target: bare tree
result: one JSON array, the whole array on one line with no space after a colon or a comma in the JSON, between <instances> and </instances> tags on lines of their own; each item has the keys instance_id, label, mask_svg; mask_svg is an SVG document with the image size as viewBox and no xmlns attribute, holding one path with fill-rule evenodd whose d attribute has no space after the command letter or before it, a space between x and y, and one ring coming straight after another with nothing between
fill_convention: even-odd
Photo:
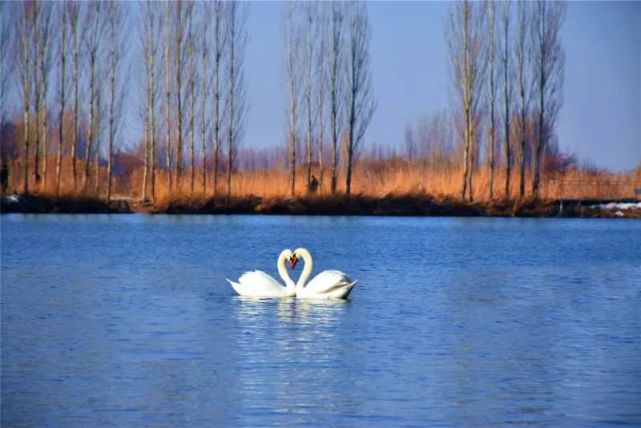
<instances>
[{"instance_id":1,"label":"bare tree","mask_svg":"<svg viewBox=\"0 0 641 428\"><path fill-rule=\"evenodd\" d=\"M207 103L209 96L209 71L210 67L209 60L209 30L211 18L211 3L204 2L202 8L201 54L200 87L200 99L201 103L200 107L201 111L200 124L201 154L202 191L203 197L206 193L206 161L207 149L206 138L208 127Z\"/></svg>"},{"instance_id":2,"label":"bare tree","mask_svg":"<svg viewBox=\"0 0 641 428\"><path fill-rule=\"evenodd\" d=\"M562 94L564 75L564 52L560 42L560 29L564 20L566 8L564 3L556 1L550 2L538 0L534 5L535 9L533 15L532 36L534 46L533 56L535 91L538 104L536 112L536 135L534 153L532 193L538 197L540 185L542 156L553 134L555 125L562 102Z\"/></svg>"},{"instance_id":3,"label":"bare tree","mask_svg":"<svg viewBox=\"0 0 641 428\"><path fill-rule=\"evenodd\" d=\"M519 0L517 8L517 38L515 48L516 70L517 84L519 100L517 127L517 133L519 140L519 195L522 199L525 195L525 168L527 144L528 140L527 123L527 119L529 112L531 80L528 73L529 57L529 25L531 18L531 14L525 0Z\"/></svg>"},{"instance_id":4,"label":"bare tree","mask_svg":"<svg viewBox=\"0 0 641 428\"><path fill-rule=\"evenodd\" d=\"M193 13L190 11L188 19L187 44L188 54L188 87L190 104L189 113L189 124L190 144L189 148L190 166L190 192L193 196L194 191L196 167L195 158L195 133L196 100L197 96L196 91L196 63L197 55L195 43L195 34L193 20Z\"/></svg>"},{"instance_id":5,"label":"bare tree","mask_svg":"<svg viewBox=\"0 0 641 428\"><path fill-rule=\"evenodd\" d=\"M488 65L488 85L486 94L487 100L487 108L489 112L488 140L489 152L489 167L490 171L489 186L489 196L492 200L494 196L494 181L495 165L496 143L496 116L495 112L496 104L496 58L495 15L495 0L486 0L486 13L488 20L488 37L487 41L488 49L487 55Z\"/></svg>"},{"instance_id":6,"label":"bare tree","mask_svg":"<svg viewBox=\"0 0 641 428\"><path fill-rule=\"evenodd\" d=\"M126 49L125 40L123 36L126 19L123 8L126 3L114 2L108 3L107 9L107 22L109 50L108 60L109 70L109 99L108 132L107 176L108 181L107 190L107 201L111 200L112 192L113 158L115 139L118 134L123 105L123 101L125 94L125 88L122 69L122 62ZM153 160L152 162L152 194L153 190ZM152 129L154 125L153 112L152 113Z\"/></svg>"},{"instance_id":7,"label":"bare tree","mask_svg":"<svg viewBox=\"0 0 641 428\"><path fill-rule=\"evenodd\" d=\"M346 194L350 196L354 156L360 145L375 110L376 104L373 94L371 82L369 49L370 31L365 4L360 2L350 3L349 24L349 38L347 62L347 89L346 93L348 125L347 153L346 166Z\"/></svg>"},{"instance_id":8,"label":"bare tree","mask_svg":"<svg viewBox=\"0 0 641 428\"><path fill-rule=\"evenodd\" d=\"M413 128L412 126L408 124L405 129L404 137L405 147L405 151L408 161L412 162L416 159L418 150Z\"/></svg>"},{"instance_id":9,"label":"bare tree","mask_svg":"<svg viewBox=\"0 0 641 428\"><path fill-rule=\"evenodd\" d=\"M214 106L213 131L214 147L213 184L213 192L215 197L217 195L220 151L222 144L222 139L221 130L223 118L222 113L222 95L226 87L222 86L222 76L224 67L223 58L228 38L225 26L225 19L226 15L224 3L220 0L215 0L214 5L214 52L213 50L214 62L213 68L214 76L213 88Z\"/></svg>"},{"instance_id":10,"label":"bare tree","mask_svg":"<svg viewBox=\"0 0 641 428\"><path fill-rule=\"evenodd\" d=\"M343 90L342 80L343 52L343 35L344 19L343 4L336 1L331 3L331 9L330 54L328 75L329 95L330 121L332 144L332 150L331 193L335 195L337 184L338 154L338 140L342 131L341 122L341 102Z\"/></svg>"},{"instance_id":11,"label":"bare tree","mask_svg":"<svg viewBox=\"0 0 641 428\"><path fill-rule=\"evenodd\" d=\"M33 5L32 12L34 30L34 37L35 57L33 62L35 79L34 86L34 101L36 121L35 134L35 155L34 168L35 178L37 183L42 183L42 189L46 191L46 173L47 165L46 158L48 153L47 140L48 116L49 112L46 107L48 91L48 84L51 61L51 53L49 49L49 44L51 32L50 22L52 14L52 4L35 1ZM44 161L42 170L43 176L40 175L40 160L41 154Z\"/></svg>"},{"instance_id":12,"label":"bare tree","mask_svg":"<svg viewBox=\"0 0 641 428\"><path fill-rule=\"evenodd\" d=\"M227 8L228 16L227 22L228 26L229 48L228 73L227 114L228 123L227 132L228 151L227 156L227 199L229 202L231 195L231 184L234 165L234 153L237 149L244 130L245 114L245 86L243 68L244 53L247 37L245 28L248 10L246 4L232 1Z\"/></svg>"},{"instance_id":13,"label":"bare tree","mask_svg":"<svg viewBox=\"0 0 641 428\"><path fill-rule=\"evenodd\" d=\"M18 69L22 91L23 111L23 144L24 148L23 171L23 193L29 194L29 167L30 145L30 119L32 87L32 59L30 54L33 47L33 25L31 8L34 7L32 3L24 2L20 7L22 14L21 19L15 27L17 32L16 38L21 54L21 58Z\"/></svg>"},{"instance_id":14,"label":"bare tree","mask_svg":"<svg viewBox=\"0 0 641 428\"><path fill-rule=\"evenodd\" d=\"M6 3L0 3L0 58L3 58L0 64L0 147L3 145L1 144L2 134L1 129L4 123L8 107L6 101L8 97L10 79L13 77L14 60L13 55L10 55L10 50L13 42L12 38L11 27L7 21L9 14L3 13L6 7ZM0 161L4 164L7 160L6 157L6 152ZM19 27L20 23L11 23Z\"/></svg>"},{"instance_id":15,"label":"bare tree","mask_svg":"<svg viewBox=\"0 0 641 428\"><path fill-rule=\"evenodd\" d=\"M93 156L94 178L94 195L99 198L100 180L100 170L101 144L103 140L104 114L104 93L107 76L107 65L105 62L107 59L105 55L105 48L100 48L98 63L96 70L95 110L94 121L94 147ZM103 25L106 24L106 17L104 12L107 4L103 10ZM103 27L103 34L105 27Z\"/></svg>"},{"instance_id":16,"label":"bare tree","mask_svg":"<svg viewBox=\"0 0 641 428\"><path fill-rule=\"evenodd\" d=\"M324 116L325 110L327 75L326 69L327 65L326 54L327 56L327 9L321 1L316 3L318 9L316 22L315 35L315 39L317 43L315 59L316 63L316 94L317 104L316 108L317 122L317 141L319 172L319 183L322 192L324 169L324 151L325 129Z\"/></svg>"},{"instance_id":17,"label":"bare tree","mask_svg":"<svg viewBox=\"0 0 641 428\"><path fill-rule=\"evenodd\" d=\"M88 26L87 36L85 40L87 50L89 58L89 119L88 123L85 156L84 187L84 193L86 194L88 190L90 167L90 162L93 145L97 143L99 129L98 128L98 115L99 107L98 102L100 89L98 76L99 58L99 49L101 45L104 27L103 12L103 6L101 2L94 2L89 5L87 16Z\"/></svg>"},{"instance_id":18,"label":"bare tree","mask_svg":"<svg viewBox=\"0 0 641 428\"><path fill-rule=\"evenodd\" d=\"M448 44L451 63L455 85L460 101L464 148L463 159L463 172L462 199L468 198L473 201L472 181L478 112L484 62L482 47L484 34L484 12L482 5L466 0L455 4L446 36Z\"/></svg>"},{"instance_id":19,"label":"bare tree","mask_svg":"<svg viewBox=\"0 0 641 428\"><path fill-rule=\"evenodd\" d=\"M179 190L183 171L183 149L185 101L186 91L184 77L187 50L186 46L187 40L185 31L191 14L192 3L185 4L182 0L178 0L175 4L176 9L175 14L174 32L175 36L174 43L174 64L175 78L177 131L176 171L177 178L176 180Z\"/></svg>"},{"instance_id":20,"label":"bare tree","mask_svg":"<svg viewBox=\"0 0 641 428\"><path fill-rule=\"evenodd\" d=\"M506 200L510 198L511 153L510 138L511 103L512 85L510 58L511 43L510 42L510 18L511 14L510 7L510 2L502 2L502 18L501 47L500 62L503 79L502 83L503 95L503 122L504 128L503 132L505 156L505 183L504 192Z\"/></svg>"},{"instance_id":21,"label":"bare tree","mask_svg":"<svg viewBox=\"0 0 641 428\"><path fill-rule=\"evenodd\" d=\"M58 87L60 104L59 119L59 135L56 159L56 196L59 196L60 190L61 165L64 140L64 114L66 102L66 81L67 77L66 68L67 26L67 17L68 15L65 2L60 3L60 17L61 21L60 26L61 33L60 38L60 55L59 60L60 64L59 77L59 89Z\"/></svg>"},{"instance_id":22,"label":"bare tree","mask_svg":"<svg viewBox=\"0 0 641 428\"><path fill-rule=\"evenodd\" d=\"M143 179L143 200L148 199L148 192L155 200L156 188L156 171L157 133L156 114L158 99L158 89L159 83L156 76L158 67L157 60L160 36L160 25L161 21L160 12L155 3L147 0L142 6L143 23L142 30L142 41L144 60L145 82L145 149ZM146 191L148 180L150 184L150 192Z\"/></svg>"},{"instance_id":23,"label":"bare tree","mask_svg":"<svg viewBox=\"0 0 641 428\"><path fill-rule=\"evenodd\" d=\"M172 12L173 4L168 1L165 6L165 11L163 24L165 33L163 52L163 67L165 99L164 107L165 109L165 128L166 132L165 145L165 165L167 173L169 190L171 193L172 187L172 157L171 130L172 126L171 115L172 106L171 99L172 88L171 63L171 53L170 55L173 25L171 25L172 19Z\"/></svg>"},{"instance_id":24,"label":"bare tree","mask_svg":"<svg viewBox=\"0 0 641 428\"><path fill-rule=\"evenodd\" d=\"M296 151L298 143L298 129L299 113L298 106L300 95L300 89L299 85L300 75L300 65L298 61L298 56L300 48L301 30L295 15L294 3L288 3L285 28L286 34L286 73L288 92L288 124L287 141L289 154L290 172L291 177L290 186L290 193L293 197L295 193L296 173Z\"/></svg>"},{"instance_id":25,"label":"bare tree","mask_svg":"<svg viewBox=\"0 0 641 428\"><path fill-rule=\"evenodd\" d=\"M310 2L304 4L305 31L304 34L305 47L303 55L304 75L304 95L306 124L305 158L307 163L306 174L306 187L310 190L311 180L311 173L313 154L313 141L315 130L315 126L313 106L313 74L314 58L315 54L314 49L316 44L315 40L317 36L314 32L316 18L314 13L315 9L314 3Z\"/></svg>"},{"instance_id":26,"label":"bare tree","mask_svg":"<svg viewBox=\"0 0 641 428\"><path fill-rule=\"evenodd\" d=\"M79 30L80 22L81 2L69 1L65 3L69 19L73 49L73 66L72 76L74 100L73 103L73 123L71 143L71 160L74 191L77 189L77 143L80 132L79 127L79 103L80 65L79 42L80 37Z\"/></svg>"}]
</instances>

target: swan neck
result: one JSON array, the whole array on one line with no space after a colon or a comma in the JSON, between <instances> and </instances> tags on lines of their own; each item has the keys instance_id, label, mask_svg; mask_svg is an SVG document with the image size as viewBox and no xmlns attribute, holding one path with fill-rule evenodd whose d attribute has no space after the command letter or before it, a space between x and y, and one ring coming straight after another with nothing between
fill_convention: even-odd
<instances>
[{"instance_id":1,"label":"swan neck","mask_svg":"<svg viewBox=\"0 0 641 428\"><path fill-rule=\"evenodd\" d=\"M283 251L279 256L277 263L277 269L279 274L281 278L285 284L287 289L291 289L295 288L295 283L290 277L286 267L286 262L289 257L288 256L287 251Z\"/></svg>"},{"instance_id":2,"label":"swan neck","mask_svg":"<svg viewBox=\"0 0 641 428\"><path fill-rule=\"evenodd\" d=\"M305 285L309 278L313 270L313 260L311 255L308 250L304 249L299 249L298 253L304 262L304 268L302 273L296 285L297 288L302 289Z\"/></svg>"}]
</instances>

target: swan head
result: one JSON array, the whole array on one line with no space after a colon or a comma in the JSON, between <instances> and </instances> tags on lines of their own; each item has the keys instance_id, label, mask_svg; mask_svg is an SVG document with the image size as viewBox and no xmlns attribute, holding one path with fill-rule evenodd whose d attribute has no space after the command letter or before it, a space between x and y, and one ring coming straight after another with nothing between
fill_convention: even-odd
<instances>
[{"instance_id":1,"label":"swan head","mask_svg":"<svg viewBox=\"0 0 641 428\"><path fill-rule=\"evenodd\" d=\"M304 248L300 247L302 248L297 248L293 253L290 259L290 265L292 269L295 269L295 267L297 263L301 258L305 258L306 254L307 255L309 256L309 252Z\"/></svg>"},{"instance_id":2,"label":"swan head","mask_svg":"<svg viewBox=\"0 0 641 428\"><path fill-rule=\"evenodd\" d=\"M294 257L294 253L289 249L285 249L280 253L279 258L280 259L284 260L285 262L289 261L291 265L292 256L293 257Z\"/></svg>"},{"instance_id":3,"label":"swan head","mask_svg":"<svg viewBox=\"0 0 641 428\"><path fill-rule=\"evenodd\" d=\"M297 263L299 259L295 254L292 254L292 255L289 260L290 261L290 265L291 269L295 269Z\"/></svg>"}]
</instances>

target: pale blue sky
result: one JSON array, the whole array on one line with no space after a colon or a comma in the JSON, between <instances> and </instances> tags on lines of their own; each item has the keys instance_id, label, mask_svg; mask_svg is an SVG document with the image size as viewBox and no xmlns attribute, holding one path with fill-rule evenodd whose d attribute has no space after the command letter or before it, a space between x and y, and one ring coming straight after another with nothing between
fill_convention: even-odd
<instances>
[{"instance_id":1,"label":"pale blue sky","mask_svg":"<svg viewBox=\"0 0 641 428\"><path fill-rule=\"evenodd\" d=\"M619 170L635 167L641 160L641 2L569 2L561 39L566 52L565 100L557 127L561 148L577 153L579 159L601 167ZM369 2L368 7L372 33L371 51L374 90L378 99L378 107L366 136L365 144L402 145L405 126L423 116L449 107L450 82L448 73L444 27L450 4L443 2ZM246 53L249 110L244 146L263 147L283 144L285 104L282 64L283 40L281 29L284 2L255 2L251 4L248 24L250 39Z\"/></svg>"}]
</instances>

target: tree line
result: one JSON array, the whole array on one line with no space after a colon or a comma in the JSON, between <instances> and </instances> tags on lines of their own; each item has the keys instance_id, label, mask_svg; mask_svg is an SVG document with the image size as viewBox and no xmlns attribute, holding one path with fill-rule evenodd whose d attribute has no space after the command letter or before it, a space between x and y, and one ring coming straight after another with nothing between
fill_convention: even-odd
<instances>
[{"instance_id":1,"label":"tree line","mask_svg":"<svg viewBox=\"0 0 641 428\"><path fill-rule=\"evenodd\" d=\"M565 3L541 0L529 2L520 0L515 3L494 1L472 2L465 0L453 4L446 32L452 79L456 94L455 109L456 128L463 145L463 175L461 193L463 199L473 200L473 171L478 167L481 143L486 142L486 161L490 173L489 196L494 197L494 176L497 169L501 143L503 147L503 166L505 170L504 197L509 198L511 190L510 176L512 167L518 168L518 194L521 199L526 195L526 161L529 157L532 171L531 194L536 197L540 193L543 155L550 146L562 101L562 92L564 72L564 53L560 39L560 29L565 16ZM510 142L511 137L516 137L516 145Z\"/></svg>"},{"instance_id":2,"label":"tree line","mask_svg":"<svg viewBox=\"0 0 641 428\"><path fill-rule=\"evenodd\" d=\"M207 181L211 181L215 194L222 190L221 173L226 172L226 192L229 197L235 161L234 157L245 126L245 85L243 64L247 33L245 26L248 10L247 5L240 2L198 2L176 1L160 3L148 1L131 4L115 1L99 2L47 2L36 0L7 5L12 21L8 21L3 9L2 32L3 57L14 59L2 63L2 97L7 95L6 84L13 77L17 80L23 110L20 154L23 192L60 190L63 157L67 157L74 191L100 196L100 188L111 199L115 154L126 149L119 143L126 103L135 103L143 126L142 150L143 172L141 192L143 199L154 198L159 174L163 175L171 192L196 191L196 171L200 167L201 190L205 192ZM47 158L55 151L55 183L47 183ZM140 19L136 34L130 32L132 15ZM212 153L213 164L207 172L206 153ZM139 85L143 97L133 98L135 85ZM140 52L130 52L137 42L141 44ZM56 138L51 142L51 130L58 127ZM126 55L136 55L132 61L126 61ZM138 13L133 15L131 7L139 7ZM201 159L195 158L199 146ZM3 102L3 120L7 111Z\"/></svg>"},{"instance_id":3,"label":"tree line","mask_svg":"<svg viewBox=\"0 0 641 428\"><path fill-rule=\"evenodd\" d=\"M285 68L287 95L287 140L291 179L289 193L294 194L296 190L296 165L299 142L304 142L307 187L311 185L312 177L311 171L313 162L317 159L321 186L323 182L325 143L329 143L330 160L329 169L331 194L336 193L341 150L344 161L345 193L350 196L353 172L356 156L376 107L371 78L370 61L370 42L371 32L365 4L361 2L314 2L298 3L289 2L287 6L284 26L286 39Z\"/></svg>"},{"instance_id":4,"label":"tree line","mask_svg":"<svg viewBox=\"0 0 641 428\"><path fill-rule=\"evenodd\" d=\"M2 5L0 99L1 137L6 138L7 93L13 88L21 104L21 118L13 121L13 136L19 143L18 157L23 191L61 192L61 176L70 177L73 191L111 198L118 157L127 149L120 142L126 105L136 105L143 136L134 150L141 164L138 193L145 199L155 199L160 180L171 194L231 195L233 173L243 164L237 160L246 120L244 53L247 41L248 4L234 1L190 2L48 2L34 0ZM493 198L501 192L494 178L501 167L505 171L502 192L506 199L511 193L513 169L517 171L518 196L526 196L526 168L531 168L531 195L539 195L544 154L553 147L555 126L562 100L564 57L559 34L566 10L561 2L535 1L499 2L488 0L481 2L462 1L451 4L445 31L453 90L451 115L441 114L427 129L422 124L404 134L408 159L430 158L425 167L449 164L454 156L462 169L461 198L474 200L474 174L480 167L489 170L489 197ZM317 2L285 3L283 16L284 56L286 152L290 194L296 194L301 171L308 190L315 181L336 194L340 175L344 178L344 193L351 194L354 167L377 104L371 78L370 49L371 30L364 2ZM418 144L429 132L432 143Z\"/></svg>"}]
</instances>

